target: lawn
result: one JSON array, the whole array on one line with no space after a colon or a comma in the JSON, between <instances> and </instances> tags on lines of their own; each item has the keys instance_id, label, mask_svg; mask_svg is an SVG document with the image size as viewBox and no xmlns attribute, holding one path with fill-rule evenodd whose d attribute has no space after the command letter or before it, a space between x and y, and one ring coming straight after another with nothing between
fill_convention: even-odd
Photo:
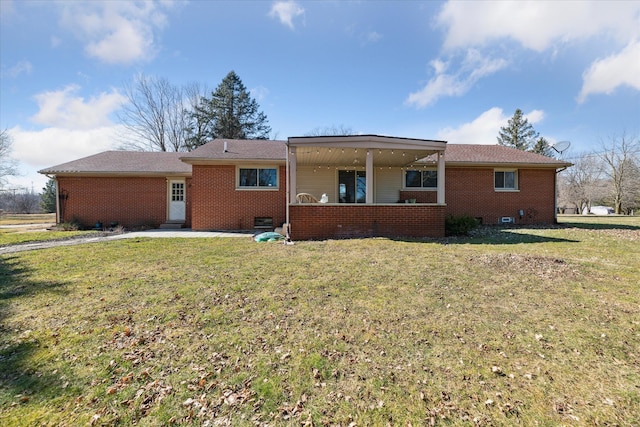
<instances>
[{"instance_id":1,"label":"lawn","mask_svg":"<svg viewBox=\"0 0 640 427\"><path fill-rule=\"evenodd\" d=\"M293 246L236 239L128 239L0 256L0 425L417 425L542 425L639 425L640 417L640 218L608 218L607 223L563 216L564 226L547 228L480 229L473 237L430 241L373 239L296 242Z\"/></svg>"}]
</instances>

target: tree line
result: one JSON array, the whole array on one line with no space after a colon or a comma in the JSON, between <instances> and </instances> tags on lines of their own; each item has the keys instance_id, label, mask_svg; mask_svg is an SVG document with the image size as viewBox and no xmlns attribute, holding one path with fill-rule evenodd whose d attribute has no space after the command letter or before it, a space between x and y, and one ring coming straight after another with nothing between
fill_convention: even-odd
<instances>
[{"instance_id":1,"label":"tree line","mask_svg":"<svg viewBox=\"0 0 640 427\"><path fill-rule=\"evenodd\" d=\"M576 209L576 213L590 213L591 207L601 205L613 207L615 214L632 214L640 211L640 137L623 133L618 136L612 136L602 141L597 151L583 153L571 159L573 165L558 175L558 181L559 195L558 206L562 208L567 207Z\"/></svg>"},{"instance_id":2,"label":"tree line","mask_svg":"<svg viewBox=\"0 0 640 427\"><path fill-rule=\"evenodd\" d=\"M240 78L234 71L230 71L223 79L216 89L207 96L205 87L197 83L180 86L173 85L167 79L138 75L133 82L125 85L125 94L127 101L118 116L124 131L122 135L121 148L148 151L190 151L215 138L236 139L268 139L271 131L267 117L260 109L258 102L250 95Z\"/></svg>"},{"instance_id":3,"label":"tree line","mask_svg":"<svg viewBox=\"0 0 640 427\"><path fill-rule=\"evenodd\" d=\"M572 166L558 174L558 206L565 211L571 210L577 213L590 213L591 207L599 205L611 206L616 214L629 214L640 211L640 138L624 133L619 136L613 136L601 142L598 151L587 152L576 157ZM525 117L520 109L516 109L515 113L508 121L507 126L501 127L497 138L498 144L553 157L560 155L547 140L539 135Z\"/></svg>"}]
</instances>

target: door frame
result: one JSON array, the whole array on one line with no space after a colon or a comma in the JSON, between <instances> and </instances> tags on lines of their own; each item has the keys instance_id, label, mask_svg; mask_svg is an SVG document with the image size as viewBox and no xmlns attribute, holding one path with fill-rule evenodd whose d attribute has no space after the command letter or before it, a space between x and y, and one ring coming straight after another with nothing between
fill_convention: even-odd
<instances>
[{"instance_id":1,"label":"door frame","mask_svg":"<svg viewBox=\"0 0 640 427\"><path fill-rule=\"evenodd\" d=\"M186 178L176 177L171 178L167 178L167 221L170 222L181 223L185 223L187 214L186 210L187 192ZM172 218L172 212L171 205L174 201L173 200L173 183L178 183L182 184L182 202L184 206L184 215L180 218Z\"/></svg>"}]
</instances>

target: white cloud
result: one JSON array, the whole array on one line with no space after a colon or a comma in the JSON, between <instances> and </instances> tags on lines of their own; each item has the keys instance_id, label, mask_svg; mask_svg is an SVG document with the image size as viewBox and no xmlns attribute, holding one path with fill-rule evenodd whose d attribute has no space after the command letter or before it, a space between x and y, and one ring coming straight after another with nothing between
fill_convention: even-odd
<instances>
[{"instance_id":1,"label":"white cloud","mask_svg":"<svg viewBox=\"0 0 640 427\"><path fill-rule=\"evenodd\" d=\"M107 93L103 93L86 101L76 94L81 88L76 85L70 85L61 90L45 92L36 95L35 98L39 106L39 111L30 119L39 124L59 128L78 130L93 129L111 125L109 115L116 110L126 101L126 97L114 91Z\"/></svg>"},{"instance_id":2,"label":"white cloud","mask_svg":"<svg viewBox=\"0 0 640 427\"><path fill-rule=\"evenodd\" d=\"M376 31L370 31L363 34L362 37L363 42L366 44L376 43L377 42L383 38L383 35L379 33Z\"/></svg>"},{"instance_id":3,"label":"white cloud","mask_svg":"<svg viewBox=\"0 0 640 427\"><path fill-rule=\"evenodd\" d=\"M30 74L33 68L31 62L24 60L19 62L5 70L3 66L2 75L3 77L16 78L22 74Z\"/></svg>"},{"instance_id":4,"label":"white cloud","mask_svg":"<svg viewBox=\"0 0 640 427\"><path fill-rule=\"evenodd\" d=\"M300 6L296 1L291 0L289 1L278 1L274 2L269 13L269 17L277 17L281 23L287 26L293 30L294 28L293 19L299 16L304 16L305 9Z\"/></svg>"},{"instance_id":5,"label":"white cloud","mask_svg":"<svg viewBox=\"0 0 640 427\"><path fill-rule=\"evenodd\" d=\"M638 19L640 11L640 3L631 1L600 2L592 1L566 1L556 2L531 0L522 1L468 2L449 1L442 8L436 20L437 24L446 28L444 47L448 49L462 48L485 45L490 42L505 38L513 39L526 48L540 52L549 48L556 42L567 42L605 34L625 43L631 38L638 36L640 32Z\"/></svg>"},{"instance_id":6,"label":"white cloud","mask_svg":"<svg viewBox=\"0 0 640 427\"><path fill-rule=\"evenodd\" d=\"M262 101L268 96L270 92L269 89L263 86L257 86L257 87L250 89L250 93L253 98L254 98L258 101Z\"/></svg>"},{"instance_id":7,"label":"white cloud","mask_svg":"<svg viewBox=\"0 0 640 427\"><path fill-rule=\"evenodd\" d=\"M47 127L39 130L27 130L18 126L9 130L13 143L12 157L18 161L21 175L10 180L14 186L30 187L31 182L38 191L46 181L46 177L37 174L37 170L107 150L116 148L119 144L119 136L124 132L121 125L113 125L108 116L123 104L126 98L116 92L101 94L88 100L76 95L80 88L76 85L70 85L61 90L41 93L35 96L40 110L30 119Z\"/></svg>"},{"instance_id":8,"label":"white cloud","mask_svg":"<svg viewBox=\"0 0 640 427\"><path fill-rule=\"evenodd\" d=\"M117 146L117 135L119 131L118 127L112 125L86 130L75 130L51 127L36 131L24 130L18 127L10 130L13 140L13 157L25 165L41 168L52 166L113 148Z\"/></svg>"},{"instance_id":9,"label":"white cloud","mask_svg":"<svg viewBox=\"0 0 640 427\"><path fill-rule=\"evenodd\" d=\"M136 61L152 59L158 49L155 39L155 32L165 27L167 23L167 18L165 10L171 7L173 3L165 2L92 1L90 2L66 2L64 6L61 23L78 37L85 46L85 51L88 55L107 63L116 64L128 64Z\"/></svg>"},{"instance_id":10,"label":"white cloud","mask_svg":"<svg viewBox=\"0 0 640 427\"><path fill-rule=\"evenodd\" d=\"M436 135L436 139L441 139L453 144L472 144L493 145L497 144L497 138L500 128L507 125L508 120L511 118L511 115L506 116L501 108L493 107L483 113L471 122L463 124L456 128L448 127L439 130ZM523 116L532 124L540 122L544 117L544 112L541 110L533 110Z\"/></svg>"},{"instance_id":11,"label":"white cloud","mask_svg":"<svg viewBox=\"0 0 640 427\"><path fill-rule=\"evenodd\" d=\"M479 79L483 77L494 73L506 67L508 63L504 58L493 59L484 57L477 49L469 49L456 72L449 74L446 73L450 66L450 62L446 62L440 59L433 60L429 63L433 69L435 74L422 89L409 95L405 102L406 104L420 108L425 107L433 103L443 96L460 96L468 92Z\"/></svg>"},{"instance_id":12,"label":"white cloud","mask_svg":"<svg viewBox=\"0 0 640 427\"><path fill-rule=\"evenodd\" d=\"M579 103L584 102L589 95L599 93L610 94L617 88L625 85L640 91L640 41L636 40L630 43L620 52L605 58L597 60L591 64L590 68L583 73L583 85L578 98Z\"/></svg>"},{"instance_id":13,"label":"white cloud","mask_svg":"<svg viewBox=\"0 0 640 427\"><path fill-rule=\"evenodd\" d=\"M505 40L513 40L525 48L538 52L548 51L554 58L561 54L563 45L590 42L596 38L613 43L623 49L607 58L595 61L583 75L583 86L577 100L582 103L590 93L611 93L617 86L626 85L639 90L638 40L640 40L640 2L626 1L545 1L530 0L526 1L463 2L449 1L443 5L436 19L436 25L445 29L444 51L454 52L472 47L496 47L498 42ZM598 55L592 48L593 56Z\"/></svg>"}]
</instances>

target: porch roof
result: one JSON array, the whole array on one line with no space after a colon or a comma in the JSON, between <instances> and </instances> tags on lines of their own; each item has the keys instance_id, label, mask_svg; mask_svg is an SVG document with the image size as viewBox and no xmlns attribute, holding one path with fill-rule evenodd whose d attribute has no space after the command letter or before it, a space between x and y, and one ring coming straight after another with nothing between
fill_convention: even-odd
<instances>
[{"instance_id":1,"label":"porch roof","mask_svg":"<svg viewBox=\"0 0 640 427\"><path fill-rule=\"evenodd\" d=\"M406 166L418 160L444 150L447 146L445 141L392 137L376 135L348 135L346 136L328 136L290 137L287 143L288 147L295 147L295 153L298 165L317 165L340 166L365 165L368 153L373 156L375 166Z\"/></svg>"}]
</instances>

